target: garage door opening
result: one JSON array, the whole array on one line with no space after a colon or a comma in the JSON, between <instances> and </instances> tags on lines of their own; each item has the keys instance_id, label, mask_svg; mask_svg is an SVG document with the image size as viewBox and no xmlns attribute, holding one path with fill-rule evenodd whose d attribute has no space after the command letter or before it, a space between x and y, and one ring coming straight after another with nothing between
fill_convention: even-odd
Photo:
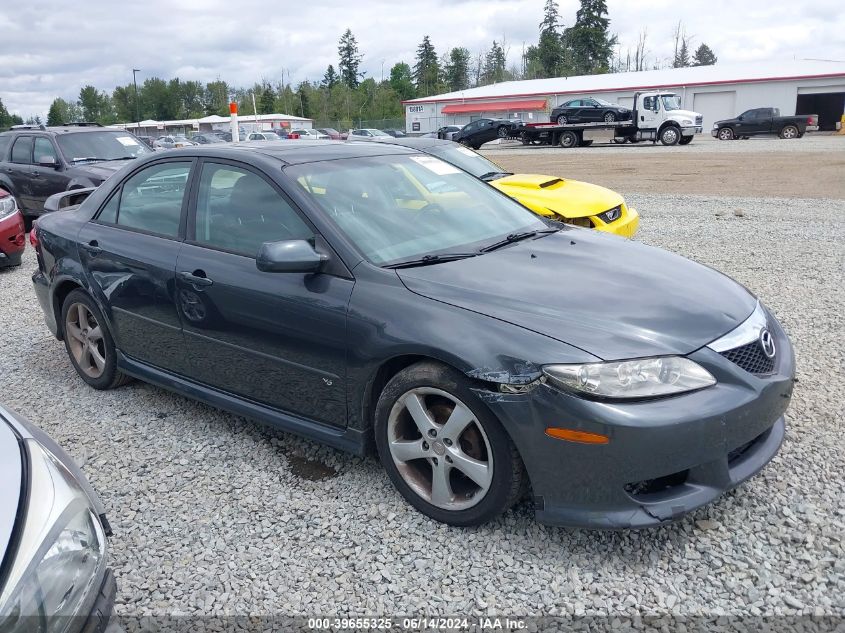
<instances>
[{"instance_id":1,"label":"garage door opening","mask_svg":"<svg viewBox=\"0 0 845 633\"><path fill-rule=\"evenodd\" d=\"M796 115L809 114L819 114L819 125L821 130L835 130L836 122L840 121L841 117L845 111L845 92L837 92L839 93L805 94L799 94L797 97L796 110Z\"/></svg>"}]
</instances>

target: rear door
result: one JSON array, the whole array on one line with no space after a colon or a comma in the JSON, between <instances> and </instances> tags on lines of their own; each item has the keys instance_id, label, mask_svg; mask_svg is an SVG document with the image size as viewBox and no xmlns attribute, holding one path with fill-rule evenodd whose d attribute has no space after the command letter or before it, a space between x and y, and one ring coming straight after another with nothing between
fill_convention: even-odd
<instances>
[{"instance_id":1,"label":"rear door","mask_svg":"<svg viewBox=\"0 0 845 633\"><path fill-rule=\"evenodd\" d=\"M328 273L268 273L257 269L255 259L262 242L296 239L321 240L281 189L260 171L239 162L205 158L200 164L196 192L189 218L186 243L179 254L177 268L178 302L195 379L217 389L303 417L338 426L346 425L346 317L354 280Z\"/></svg>"},{"instance_id":2,"label":"rear door","mask_svg":"<svg viewBox=\"0 0 845 633\"><path fill-rule=\"evenodd\" d=\"M92 221L83 227L79 235L80 257L92 287L110 318L117 347L125 354L139 361L180 374L188 374L190 370L175 301L175 272L177 256L182 245L188 184L194 159L187 157L175 157L146 165L127 178L106 202Z\"/></svg>"},{"instance_id":3,"label":"rear door","mask_svg":"<svg viewBox=\"0 0 845 633\"><path fill-rule=\"evenodd\" d=\"M32 215L36 213L37 205L34 199L34 193L32 183L33 179L32 175L33 167L32 163L33 139L32 135L21 135L13 140L9 160L4 166L4 172L14 188L14 194L23 210L24 215Z\"/></svg>"}]
</instances>

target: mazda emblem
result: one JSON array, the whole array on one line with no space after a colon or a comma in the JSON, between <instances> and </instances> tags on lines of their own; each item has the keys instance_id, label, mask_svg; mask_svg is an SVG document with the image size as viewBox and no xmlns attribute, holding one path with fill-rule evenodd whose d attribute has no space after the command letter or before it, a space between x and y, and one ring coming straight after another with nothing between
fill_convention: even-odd
<instances>
[{"instance_id":1,"label":"mazda emblem","mask_svg":"<svg viewBox=\"0 0 845 633\"><path fill-rule=\"evenodd\" d=\"M773 336L767 328L763 328L760 333L759 340L764 354L770 359L774 358L776 354L776 348Z\"/></svg>"}]
</instances>

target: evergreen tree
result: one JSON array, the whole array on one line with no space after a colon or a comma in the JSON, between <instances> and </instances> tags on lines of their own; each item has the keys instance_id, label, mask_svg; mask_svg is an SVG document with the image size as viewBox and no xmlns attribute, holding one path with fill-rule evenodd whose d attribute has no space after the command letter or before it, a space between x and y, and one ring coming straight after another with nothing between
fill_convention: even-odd
<instances>
[{"instance_id":1,"label":"evergreen tree","mask_svg":"<svg viewBox=\"0 0 845 633\"><path fill-rule=\"evenodd\" d=\"M564 47L561 34L561 27L558 9L557 0L546 0L543 20L540 25L540 35L535 54L541 77L555 77L565 73L564 54Z\"/></svg>"},{"instance_id":2,"label":"evergreen tree","mask_svg":"<svg viewBox=\"0 0 845 633\"><path fill-rule=\"evenodd\" d=\"M203 100L205 113L207 115L216 114L220 116L228 116L229 90L228 84L224 81L218 79L212 82L206 83ZM143 111L142 112L142 118L145 118ZM142 98L142 104L144 103Z\"/></svg>"},{"instance_id":3,"label":"evergreen tree","mask_svg":"<svg viewBox=\"0 0 845 633\"><path fill-rule=\"evenodd\" d=\"M57 126L72 122L72 121L68 119L69 111L68 104L64 99L56 98L51 104L48 112L47 125L50 126Z\"/></svg>"},{"instance_id":4,"label":"evergreen tree","mask_svg":"<svg viewBox=\"0 0 845 633\"><path fill-rule=\"evenodd\" d=\"M398 96L400 100L412 99L416 96L416 92L413 80L413 75L411 67L406 63L402 62L398 62L391 68L389 82L391 88Z\"/></svg>"},{"instance_id":5,"label":"evergreen tree","mask_svg":"<svg viewBox=\"0 0 845 633\"><path fill-rule=\"evenodd\" d=\"M338 48L339 62L338 67L341 81L351 89L355 89L359 84L359 67L362 57L359 51L357 41L350 29L347 29L340 39Z\"/></svg>"},{"instance_id":6,"label":"evergreen tree","mask_svg":"<svg viewBox=\"0 0 845 633\"><path fill-rule=\"evenodd\" d=\"M491 49L486 53L483 70L481 76L481 84L487 84L500 82L505 79L505 75L506 59L503 47L494 40Z\"/></svg>"},{"instance_id":7,"label":"evergreen tree","mask_svg":"<svg viewBox=\"0 0 845 633\"><path fill-rule=\"evenodd\" d=\"M427 34L418 47L413 76L419 96L427 96L436 92L439 83L440 71L438 59L436 52Z\"/></svg>"},{"instance_id":8,"label":"evergreen tree","mask_svg":"<svg viewBox=\"0 0 845 633\"><path fill-rule=\"evenodd\" d=\"M275 107L275 94L269 83L265 83L262 88L259 99L258 108L260 114L269 114L274 113Z\"/></svg>"},{"instance_id":9,"label":"evergreen tree","mask_svg":"<svg viewBox=\"0 0 845 633\"><path fill-rule=\"evenodd\" d=\"M456 47L451 49L445 67L445 71L444 75L447 86L450 91L459 91L468 88L470 83L469 75L470 53L468 49L461 47Z\"/></svg>"},{"instance_id":10,"label":"evergreen tree","mask_svg":"<svg viewBox=\"0 0 845 633\"><path fill-rule=\"evenodd\" d=\"M573 72L577 74L595 74L608 72L613 51L616 41L616 37L610 35L606 0L581 0L581 6L577 12L574 26L566 30L564 43L569 48L572 58Z\"/></svg>"},{"instance_id":11,"label":"evergreen tree","mask_svg":"<svg viewBox=\"0 0 845 633\"><path fill-rule=\"evenodd\" d=\"M689 46L689 39L686 34L685 29L682 22L678 22L674 37L674 51L672 65L673 68L680 68L690 66Z\"/></svg>"},{"instance_id":12,"label":"evergreen tree","mask_svg":"<svg viewBox=\"0 0 845 633\"><path fill-rule=\"evenodd\" d=\"M692 66L704 66L713 65L717 62L717 58L711 48L702 42L695 52L692 59Z\"/></svg>"},{"instance_id":13,"label":"evergreen tree","mask_svg":"<svg viewBox=\"0 0 845 633\"><path fill-rule=\"evenodd\" d=\"M330 90L339 82L339 78L332 64L327 67L321 86L329 89Z\"/></svg>"},{"instance_id":14,"label":"evergreen tree","mask_svg":"<svg viewBox=\"0 0 845 633\"><path fill-rule=\"evenodd\" d=\"M298 85L296 93L296 109L297 116L308 118L311 116L309 99L310 85L306 80Z\"/></svg>"}]
</instances>

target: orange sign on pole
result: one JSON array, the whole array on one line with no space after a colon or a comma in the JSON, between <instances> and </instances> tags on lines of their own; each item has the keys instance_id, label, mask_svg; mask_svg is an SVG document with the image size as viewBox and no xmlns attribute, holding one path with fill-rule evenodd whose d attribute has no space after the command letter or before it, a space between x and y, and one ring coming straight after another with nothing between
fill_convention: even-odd
<instances>
[{"instance_id":1,"label":"orange sign on pole","mask_svg":"<svg viewBox=\"0 0 845 633\"><path fill-rule=\"evenodd\" d=\"M235 102L230 102L229 107L230 114L235 115L238 113L238 104Z\"/></svg>"}]
</instances>

